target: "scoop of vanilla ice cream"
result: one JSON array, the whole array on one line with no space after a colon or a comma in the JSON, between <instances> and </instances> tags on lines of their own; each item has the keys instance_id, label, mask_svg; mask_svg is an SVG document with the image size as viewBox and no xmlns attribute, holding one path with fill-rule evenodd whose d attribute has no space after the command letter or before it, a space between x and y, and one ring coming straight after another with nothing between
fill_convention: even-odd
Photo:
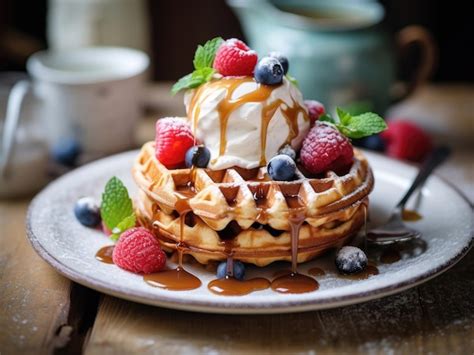
<instances>
[{"instance_id":1,"label":"scoop of vanilla ice cream","mask_svg":"<svg viewBox=\"0 0 474 355\"><path fill-rule=\"evenodd\" d=\"M252 101L252 97L259 98L257 90L265 90L261 85L247 78L233 78L235 84L230 97L228 93L229 87L219 82L226 78L204 84L202 87L187 92L184 99L188 118L193 128L195 137L209 149L211 154L210 169L218 170L236 166L248 169L255 168L267 162L274 156L278 154L279 149L289 141L294 149L299 149L303 139L309 130L310 124L301 92L285 78L281 85L271 87L271 93L264 100L256 99ZM263 111L272 105L277 104L268 123L266 131L266 138L262 143ZM226 123L223 119L222 106L236 108L228 112ZM295 136L291 138L291 124L289 120L295 122L298 132ZM284 116L289 108L298 108L290 111L295 117ZM221 155L221 145L224 141L225 149ZM225 131L221 131L221 123L226 125ZM232 104L241 100L239 105L232 106ZM222 132L226 136L221 139ZM262 155L262 147L265 151Z\"/></svg>"}]
</instances>

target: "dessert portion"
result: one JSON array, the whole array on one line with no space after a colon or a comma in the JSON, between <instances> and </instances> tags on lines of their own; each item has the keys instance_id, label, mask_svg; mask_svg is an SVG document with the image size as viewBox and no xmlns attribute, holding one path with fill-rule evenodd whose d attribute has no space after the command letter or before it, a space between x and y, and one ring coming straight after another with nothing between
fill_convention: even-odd
<instances>
[{"instance_id":1,"label":"dessert portion","mask_svg":"<svg viewBox=\"0 0 474 355\"><path fill-rule=\"evenodd\" d=\"M271 53L259 60L257 54L240 40L215 38L197 49L193 63L196 70L177 81L172 91L186 90L184 100L187 117L164 117L157 121L155 141L144 144L134 163L132 174L139 190L133 205L123 185L115 177L107 184L100 211L106 231L118 242L113 251L103 250L98 256L103 261L111 261L129 271L144 274L145 281L154 286L174 290L187 290L200 287L201 281L185 269L184 256L189 255L203 265L217 264L217 279L208 284L209 291L222 295L240 295L270 287L279 293L298 293L314 291L319 287L315 278L298 273L298 264L312 259L332 248L341 248L356 234L366 221L368 200L374 181L371 169L363 154L352 147L350 139L365 137L385 130L384 120L374 113L354 115L337 108L337 118L327 114L322 103L312 100L304 101L296 81L289 74L289 62L281 53ZM282 273L271 282L262 278L245 280L245 263L262 267L277 261L291 261L291 270ZM367 266L364 252L347 248L336 264L343 273L359 272ZM166 256L162 250L176 255L177 268L164 270Z\"/></svg>"},{"instance_id":2,"label":"dessert portion","mask_svg":"<svg viewBox=\"0 0 474 355\"><path fill-rule=\"evenodd\" d=\"M154 232L165 249L191 255L202 264L231 259L263 266L279 260L292 261L296 264L313 258L332 247L342 246L357 232L364 223L369 194L373 185L373 176L367 161L359 151L353 149L348 138L343 134L345 130L365 135L364 126L350 125L350 121L363 120L340 110L341 121L337 121L324 114L324 106L315 101L305 102L294 80L288 76L289 61L280 54L273 53L257 61L257 55L239 40L233 39L215 44L216 38L198 49L194 62L196 71L181 79L174 87L175 91L186 89L184 102L188 116L158 119L156 130L156 140L145 144L135 162L133 176L140 189L135 210L141 224ZM212 59L204 67L195 65L200 62L199 54L210 48L210 54L204 58L212 57L212 48L216 48ZM324 122L315 122L324 115Z\"/></svg>"}]
</instances>

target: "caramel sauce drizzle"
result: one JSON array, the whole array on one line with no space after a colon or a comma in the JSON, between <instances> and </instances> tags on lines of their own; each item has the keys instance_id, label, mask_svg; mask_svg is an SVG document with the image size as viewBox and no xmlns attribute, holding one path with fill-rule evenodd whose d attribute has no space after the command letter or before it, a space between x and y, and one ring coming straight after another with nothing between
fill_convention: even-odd
<instances>
[{"instance_id":1,"label":"caramel sauce drizzle","mask_svg":"<svg viewBox=\"0 0 474 355\"><path fill-rule=\"evenodd\" d=\"M202 283L200 279L184 269L183 264L183 254L188 249L184 241L184 228L186 215L192 210L189 204L189 199L193 197L196 193L192 181L194 181L194 170L191 170L191 180L187 185L177 188L175 209L179 214L179 240L176 244L176 249L178 253L178 266L174 269L169 269L147 275L144 275L144 281L152 286L175 291L182 291L195 289L200 287Z\"/></svg>"},{"instance_id":2,"label":"caramel sauce drizzle","mask_svg":"<svg viewBox=\"0 0 474 355\"><path fill-rule=\"evenodd\" d=\"M281 293L303 293L315 291L319 288L319 283L314 278L298 273L297 267L298 259L298 249L300 229L305 219L306 215L305 207L298 195L293 196L289 196L286 198L289 209L289 218L291 242L291 272L282 272L281 275L274 279L271 284L271 288L275 291Z\"/></svg>"},{"instance_id":3,"label":"caramel sauce drizzle","mask_svg":"<svg viewBox=\"0 0 474 355\"><path fill-rule=\"evenodd\" d=\"M112 257L114 248L114 245L111 245L103 247L102 248L98 250L95 256L96 259L104 263L110 264L114 264Z\"/></svg>"},{"instance_id":4,"label":"caramel sauce drizzle","mask_svg":"<svg viewBox=\"0 0 474 355\"><path fill-rule=\"evenodd\" d=\"M199 87L191 100L187 117L191 120L194 136L196 133L200 112L200 105L216 90L221 88L225 88L225 97L219 104L217 108L220 122L220 138L219 157L225 154L227 146L227 131L228 121L231 114L245 103L252 102L261 102L264 104L261 116L261 148L260 166L266 165L266 159L265 155L266 147L268 126L277 109L281 108L283 114L287 122L290 131L286 143L290 143L299 133L298 124L298 117L301 112L305 120L309 119L305 110L297 101L292 98L292 107L288 106L280 98L271 103L266 103L274 89L279 86L273 86L258 84L257 89L251 92L245 94L236 99L231 98L236 90L241 84L255 81L250 77L243 78L223 78L217 81L202 85Z\"/></svg>"}]
</instances>

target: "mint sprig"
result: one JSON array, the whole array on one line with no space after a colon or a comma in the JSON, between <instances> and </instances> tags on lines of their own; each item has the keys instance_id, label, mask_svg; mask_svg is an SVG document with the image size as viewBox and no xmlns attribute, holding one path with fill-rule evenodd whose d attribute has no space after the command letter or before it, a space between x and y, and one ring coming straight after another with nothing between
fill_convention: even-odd
<instances>
[{"instance_id":1,"label":"mint sprig","mask_svg":"<svg viewBox=\"0 0 474 355\"><path fill-rule=\"evenodd\" d=\"M294 86L299 87L299 85L297 79L292 76L288 74L286 74L286 77L288 81L294 85Z\"/></svg>"},{"instance_id":2,"label":"mint sprig","mask_svg":"<svg viewBox=\"0 0 474 355\"><path fill-rule=\"evenodd\" d=\"M127 189L117 177L112 177L107 183L105 187L104 192L102 195L101 212L101 217L106 227L112 231L111 239L116 241L124 231L135 226L136 218L133 208L132 201L129 196Z\"/></svg>"},{"instance_id":3,"label":"mint sprig","mask_svg":"<svg viewBox=\"0 0 474 355\"><path fill-rule=\"evenodd\" d=\"M171 92L174 94L182 90L195 88L206 82L210 81L216 70L212 68L216 53L223 41L222 37L217 37L208 41L203 45L199 45L195 53L193 63L195 70L191 73L179 79L172 87Z\"/></svg>"},{"instance_id":4,"label":"mint sprig","mask_svg":"<svg viewBox=\"0 0 474 355\"><path fill-rule=\"evenodd\" d=\"M352 115L340 108L336 108L338 120L327 114L322 115L318 120L334 126L343 134L349 138L354 139L358 139L382 132L388 127L383 119L383 118L376 114L377 113L368 112L357 115Z\"/></svg>"}]
</instances>

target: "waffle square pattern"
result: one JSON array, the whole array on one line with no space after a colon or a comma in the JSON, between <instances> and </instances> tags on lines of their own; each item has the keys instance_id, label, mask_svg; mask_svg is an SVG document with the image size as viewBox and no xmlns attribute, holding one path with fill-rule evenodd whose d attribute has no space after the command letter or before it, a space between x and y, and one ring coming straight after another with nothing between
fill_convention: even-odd
<instances>
[{"instance_id":1,"label":"waffle square pattern","mask_svg":"<svg viewBox=\"0 0 474 355\"><path fill-rule=\"evenodd\" d=\"M304 220L299 231L297 258L298 263L308 261L329 249L341 246L354 236L365 223L368 204L368 196L372 189L374 181L372 172L363 154L355 148L354 162L347 174L341 176L331 171L318 178L306 177L299 169L293 181L273 181L268 175L265 167L248 170L236 168L215 171L201 168L181 169L168 169L155 158L153 142L148 142L142 148L134 163L132 174L140 190L135 202L137 215L141 224L153 230L165 249L171 251L178 248L191 255L200 263L206 264L212 261L225 260L230 254L235 259L261 266L267 265L275 261L291 261L291 221L294 214L302 215ZM186 214L179 207L180 201L186 201Z\"/></svg>"}]
</instances>

